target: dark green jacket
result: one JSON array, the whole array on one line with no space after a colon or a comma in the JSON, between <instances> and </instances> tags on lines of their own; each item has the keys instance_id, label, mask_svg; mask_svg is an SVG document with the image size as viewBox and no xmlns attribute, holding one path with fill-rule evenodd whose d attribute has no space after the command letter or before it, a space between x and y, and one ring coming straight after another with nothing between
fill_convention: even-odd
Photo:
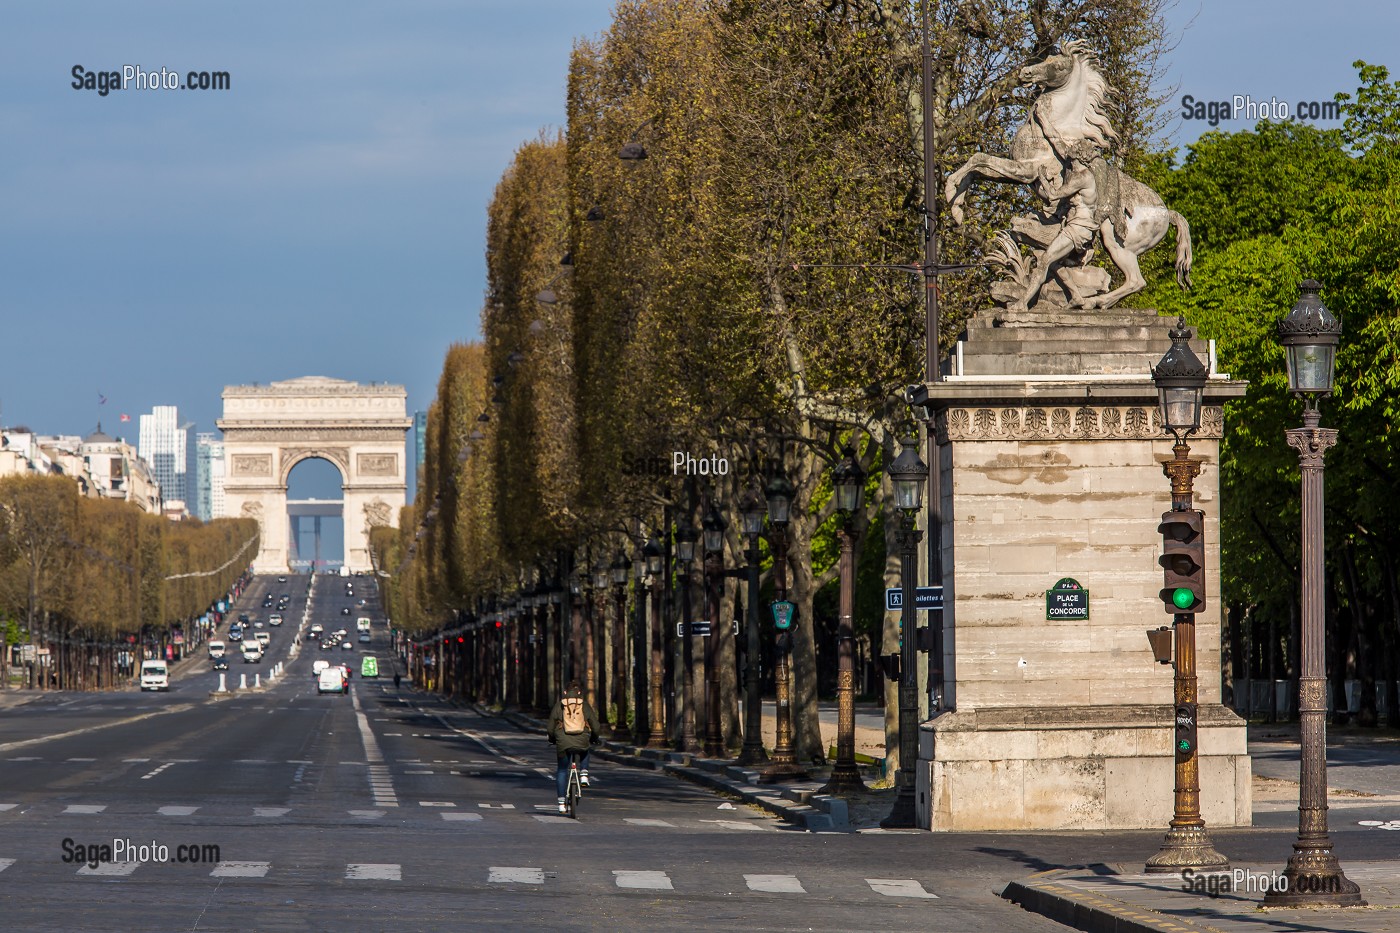
<instances>
[{"instance_id":1,"label":"dark green jacket","mask_svg":"<svg viewBox=\"0 0 1400 933\"><path fill-rule=\"evenodd\" d=\"M577 735L571 735L564 732L563 725L563 698L555 703L549 719L548 733L551 740L556 743L560 754L570 751L586 751L590 746L592 737L598 735L601 731L596 712L584 698L583 711L588 731ZM582 698L582 692L571 692L566 690L563 697L568 698Z\"/></svg>"}]
</instances>

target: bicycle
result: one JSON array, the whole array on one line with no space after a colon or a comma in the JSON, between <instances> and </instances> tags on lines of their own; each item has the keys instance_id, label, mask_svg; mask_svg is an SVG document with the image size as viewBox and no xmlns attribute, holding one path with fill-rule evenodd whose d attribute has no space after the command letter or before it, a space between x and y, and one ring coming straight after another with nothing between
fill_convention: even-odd
<instances>
[{"instance_id":1,"label":"bicycle","mask_svg":"<svg viewBox=\"0 0 1400 933\"><path fill-rule=\"evenodd\" d=\"M576 820L578 803L582 796L582 785L580 777L579 762L584 753L577 750L570 750L568 754L570 762L570 767L566 795L566 801L567 815L571 818Z\"/></svg>"}]
</instances>

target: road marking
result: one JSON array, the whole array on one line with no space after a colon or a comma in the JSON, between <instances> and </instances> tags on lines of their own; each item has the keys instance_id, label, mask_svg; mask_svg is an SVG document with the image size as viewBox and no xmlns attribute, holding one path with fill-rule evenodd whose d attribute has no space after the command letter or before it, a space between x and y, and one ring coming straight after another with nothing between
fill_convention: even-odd
<instances>
[{"instance_id":1,"label":"road marking","mask_svg":"<svg viewBox=\"0 0 1400 933\"><path fill-rule=\"evenodd\" d=\"M410 775L430 775L434 773L433 771L429 770L408 770L403 773Z\"/></svg>"},{"instance_id":2,"label":"road marking","mask_svg":"<svg viewBox=\"0 0 1400 933\"><path fill-rule=\"evenodd\" d=\"M220 861L210 874L210 877L230 878L235 877L261 878L266 876L270 868L270 863L263 861Z\"/></svg>"},{"instance_id":3,"label":"road marking","mask_svg":"<svg viewBox=\"0 0 1400 933\"><path fill-rule=\"evenodd\" d=\"M675 828L674 824L665 820L660 819L640 818L625 818L624 821L634 825L652 827Z\"/></svg>"},{"instance_id":4,"label":"road marking","mask_svg":"<svg viewBox=\"0 0 1400 933\"><path fill-rule=\"evenodd\" d=\"M63 812L66 814L98 814L106 810L106 805L78 805L74 804L67 807Z\"/></svg>"},{"instance_id":5,"label":"road marking","mask_svg":"<svg viewBox=\"0 0 1400 933\"><path fill-rule=\"evenodd\" d=\"M717 820L705 819L699 821L713 823L728 829L744 830L767 831L769 827L750 821L724 820Z\"/></svg>"},{"instance_id":6,"label":"road marking","mask_svg":"<svg viewBox=\"0 0 1400 933\"><path fill-rule=\"evenodd\" d=\"M515 809L514 805L509 803L505 804L478 803L478 807L485 809L499 809L506 810Z\"/></svg>"},{"instance_id":7,"label":"road marking","mask_svg":"<svg viewBox=\"0 0 1400 933\"><path fill-rule=\"evenodd\" d=\"M542 869L525 867L493 867L489 869L488 883L511 883L544 884L544 873Z\"/></svg>"},{"instance_id":8,"label":"road marking","mask_svg":"<svg viewBox=\"0 0 1400 933\"><path fill-rule=\"evenodd\" d=\"M429 801L419 801L421 807L455 807L457 803L453 802Z\"/></svg>"},{"instance_id":9,"label":"road marking","mask_svg":"<svg viewBox=\"0 0 1400 933\"><path fill-rule=\"evenodd\" d=\"M8 811L14 809L19 805L15 804L0 804L0 812Z\"/></svg>"},{"instance_id":10,"label":"road marking","mask_svg":"<svg viewBox=\"0 0 1400 933\"><path fill-rule=\"evenodd\" d=\"M626 871L614 870L616 886L620 888L674 890L670 879L664 871Z\"/></svg>"},{"instance_id":11,"label":"road marking","mask_svg":"<svg viewBox=\"0 0 1400 933\"><path fill-rule=\"evenodd\" d=\"M127 759L123 759L123 763L147 763L152 759L146 758L129 758Z\"/></svg>"},{"instance_id":12,"label":"road marking","mask_svg":"<svg viewBox=\"0 0 1400 933\"><path fill-rule=\"evenodd\" d=\"M246 764L266 764L270 763L269 761L262 759L238 759L233 763Z\"/></svg>"},{"instance_id":13,"label":"road marking","mask_svg":"<svg viewBox=\"0 0 1400 933\"><path fill-rule=\"evenodd\" d=\"M386 811L378 810L356 810L352 809L347 812L352 816L368 819L373 819L383 817Z\"/></svg>"},{"instance_id":14,"label":"road marking","mask_svg":"<svg viewBox=\"0 0 1400 933\"><path fill-rule=\"evenodd\" d=\"M441 818L446 821L481 821L482 817L480 814L467 812L445 812L440 814Z\"/></svg>"},{"instance_id":15,"label":"road marking","mask_svg":"<svg viewBox=\"0 0 1400 933\"><path fill-rule=\"evenodd\" d=\"M96 760L95 758L85 757L71 757L65 760L68 762L92 762Z\"/></svg>"},{"instance_id":16,"label":"road marking","mask_svg":"<svg viewBox=\"0 0 1400 933\"><path fill-rule=\"evenodd\" d=\"M290 808L280 807L254 807L254 815L257 817L269 817L271 818L280 817L290 812Z\"/></svg>"},{"instance_id":17,"label":"road marking","mask_svg":"<svg viewBox=\"0 0 1400 933\"><path fill-rule=\"evenodd\" d=\"M777 893L790 893L803 894L807 893L795 875L744 874L749 890Z\"/></svg>"},{"instance_id":18,"label":"road marking","mask_svg":"<svg viewBox=\"0 0 1400 933\"><path fill-rule=\"evenodd\" d=\"M286 763L291 764L295 764L308 765L314 763L310 760L287 760Z\"/></svg>"},{"instance_id":19,"label":"road marking","mask_svg":"<svg viewBox=\"0 0 1400 933\"><path fill-rule=\"evenodd\" d=\"M886 896L937 899L937 895L926 892L919 881L911 880L865 879L870 886L875 892Z\"/></svg>"},{"instance_id":20,"label":"road marking","mask_svg":"<svg viewBox=\"0 0 1400 933\"><path fill-rule=\"evenodd\" d=\"M133 873L141 863L134 861L127 862L105 862L100 864L95 869L86 864L77 871L77 875L104 876L127 876Z\"/></svg>"},{"instance_id":21,"label":"road marking","mask_svg":"<svg viewBox=\"0 0 1400 933\"><path fill-rule=\"evenodd\" d=\"M387 732L383 734L386 737L402 737L403 734L398 732L392 733L387 733Z\"/></svg>"},{"instance_id":22,"label":"road marking","mask_svg":"<svg viewBox=\"0 0 1400 933\"><path fill-rule=\"evenodd\" d=\"M105 723L61 733L47 735L35 738L0 744L0 751L20 748L55 740L113 728L115 726L125 725L150 718L194 709L194 704L177 704L164 707L154 712L150 712Z\"/></svg>"},{"instance_id":23,"label":"road marking","mask_svg":"<svg viewBox=\"0 0 1400 933\"><path fill-rule=\"evenodd\" d=\"M557 810L552 814L531 814L532 818L540 822L548 824L558 824L565 823L573 825L580 825L577 820L570 818L567 814L559 812Z\"/></svg>"},{"instance_id":24,"label":"road marking","mask_svg":"<svg viewBox=\"0 0 1400 933\"><path fill-rule=\"evenodd\" d=\"M142 780L150 779L156 776L177 762L170 761L159 766L150 772L142 776Z\"/></svg>"},{"instance_id":25,"label":"road marking","mask_svg":"<svg viewBox=\"0 0 1400 933\"><path fill-rule=\"evenodd\" d=\"M16 860L12 858L0 858L0 872L2 872L9 867L15 864Z\"/></svg>"},{"instance_id":26,"label":"road marking","mask_svg":"<svg viewBox=\"0 0 1400 933\"><path fill-rule=\"evenodd\" d=\"M200 808L197 806L163 806L158 809L159 815L172 816L188 816L193 814Z\"/></svg>"},{"instance_id":27,"label":"road marking","mask_svg":"<svg viewBox=\"0 0 1400 933\"><path fill-rule=\"evenodd\" d=\"M6 760L11 761L18 762L29 761L39 761L44 759L37 757L13 757Z\"/></svg>"},{"instance_id":28,"label":"road marking","mask_svg":"<svg viewBox=\"0 0 1400 933\"><path fill-rule=\"evenodd\" d=\"M401 881L401 868L400 864L366 863L347 864L346 879L351 880L388 880Z\"/></svg>"}]
</instances>

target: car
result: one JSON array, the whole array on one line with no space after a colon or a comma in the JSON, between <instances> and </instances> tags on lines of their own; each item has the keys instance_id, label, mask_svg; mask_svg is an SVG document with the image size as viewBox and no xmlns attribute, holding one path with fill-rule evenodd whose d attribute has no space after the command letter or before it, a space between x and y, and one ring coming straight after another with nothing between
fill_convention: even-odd
<instances>
[{"instance_id":1,"label":"car","mask_svg":"<svg viewBox=\"0 0 1400 933\"><path fill-rule=\"evenodd\" d=\"M262 606L265 609L272 608L273 604L273 600L269 597L263 601Z\"/></svg>"},{"instance_id":2,"label":"car","mask_svg":"<svg viewBox=\"0 0 1400 933\"><path fill-rule=\"evenodd\" d=\"M272 626L281 626L284 620L283 617L280 613L272 613L268 620L268 624Z\"/></svg>"},{"instance_id":3,"label":"car","mask_svg":"<svg viewBox=\"0 0 1400 933\"><path fill-rule=\"evenodd\" d=\"M362 598L358 600L356 605L359 607L364 607L366 604L366 599Z\"/></svg>"},{"instance_id":4,"label":"car","mask_svg":"<svg viewBox=\"0 0 1400 933\"><path fill-rule=\"evenodd\" d=\"M313 639L319 639L323 632L323 626L317 622L311 626L307 637Z\"/></svg>"},{"instance_id":5,"label":"car","mask_svg":"<svg viewBox=\"0 0 1400 933\"><path fill-rule=\"evenodd\" d=\"M279 576L276 582L284 584L288 581L286 576Z\"/></svg>"},{"instance_id":6,"label":"car","mask_svg":"<svg viewBox=\"0 0 1400 933\"><path fill-rule=\"evenodd\" d=\"M214 659L225 657L226 652L226 646L224 642L217 640L213 640L208 643L207 647L209 658Z\"/></svg>"},{"instance_id":7,"label":"car","mask_svg":"<svg viewBox=\"0 0 1400 933\"><path fill-rule=\"evenodd\" d=\"M253 625L255 629L262 629L265 623L260 619L254 621Z\"/></svg>"},{"instance_id":8,"label":"car","mask_svg":"<svg viewBox=\"0 0 1400 933\"><path fill-rule=\"evenodd\" d=\"M336 642L332 639L322 639L320 643L321 650L329 650L336 647Z\"/></svg>"},{"instance_id":9,"label":"car","mask_svg":"<svg viewBox=\"0 0 1400 933\"><path fill-rule=\"evenodd\" d=\"M339 693L343 694L348 692L348 682L342 668L328 666L317 674L317 685L318 693Z\"/></svg>"},{"instance_id":10,"label":"car","mask_svg":"<svg viewBox=\"0 0 1400 933\"><path fill-rule=\"evenodd\" d=\"M270 644L270 634L264 631L255 632L255 639L264 649Z\"/></svg>"},{"instance_id":11,"label":"car","mask_svg":"<svg viewBox=\"0 0 1400 933\"><path fill-rule=\"evenodd\" d=\"M345 640L340 646L342 650L353 650L354 646L349 640Z\"/></svg>"},{"instance_id":12,"label":"car","mask_svg":"<svg viewBox=\"0 0 1400 933\"><path fill-rule=\"evenodd\" d=\"M367 632L362 632L357 639L361 643L371 643L371 635Z\"/></svg>"},{"instance_id":13,"label":"car","mask_svg":"<svg viewBox=\"0 0 1400 933\"><path fill-rule=\"evenodd\" d=\"M263 656L262 646L255 640L244 641L241 647L241 650L244 663L260 663Z\"/></svg>"},{"instance_id":14,"label":"car","mask_svg":"<svg viewBox=\"0 0 1400 933\"><path fill-rule=\"evenodd\" d=\"M313 664L313 676L318 676L324 670L330 666L329 661L322 659L318 659Z\"/></svg>"},{"instance_id":15,"label":"car","mask_svg":"<svg viewBox=\"0 0 1400 933\"><path fill-rule=\"evenodd\" d=\"M350 607L342 607L341 612L342 615L348 616L352 613Z\"/></svg>"},{"instance_id":16,"label":"car","mask_svg":"<svg viewBox=\"0 0 1400 933\"><path fill-rule=\"evenodd\" d=\"M212 659L212 671L226 671L229 667L228 659L224 656L221 655Z\"/></svg>"},{"instance_id":17,"label":"car","mask_svg":"<svg viewBox=\"0 0 1400 933\"><path fill-rule=\"evenodd\" d=\"M249 615L246 613L241 613L238 617L238 622L244 624L248 623L250 619Z\"/></svg>"},{"instance_id":18,"label":"car","mask_svg":"<svg viewBox=\"0 0 1400 933\"><path fill-rule=\"evenodd\" d=\"M343 671L347 681L353 677L353 670L350 664L343 664L337 666Z\"/></svg>"},{"instance_id":19,"label":"car","mask_svg":"<svg viewBox=\"0 0 1400 933\"><path fill-rule=\"evenodd\" d=\"M378 677L378 668L377 659L372 656L363 656L361 664L361 678Z\"/></svg>"},{"instance_id":20,"label":"car","mask_svg":"<svg viewBox=\"0 0 1400 933\"><path fill-rule=\"evenodd\" d=\"M242 626L236 623L232 625L231 624L228 635L228 640L232 642L237 642L242 641L244 636Z\"/></svg>"}]
</instances>

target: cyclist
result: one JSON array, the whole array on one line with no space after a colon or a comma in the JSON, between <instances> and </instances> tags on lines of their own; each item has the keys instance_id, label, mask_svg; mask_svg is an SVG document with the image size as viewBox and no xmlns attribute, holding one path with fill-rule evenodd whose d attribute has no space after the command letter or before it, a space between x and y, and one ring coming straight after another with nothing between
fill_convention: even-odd
<instances>
[{"instance_id":1,"label":"cyclist","mask_svg":"<svg viewBox=\"0 0 1400 933\"><path fill-rule=\"evenodd\" d=\"M557 746L557 780L558 806L561 813L567 812L566 797L570 765L569 752L581 752L580 771L580 782L584 787L589 785L588 767L590 745L600 743L600 727L596 713L584 697L580 683L572 679L551 712L548 730L549 742Z\"/></svg>"}]
</instances>

